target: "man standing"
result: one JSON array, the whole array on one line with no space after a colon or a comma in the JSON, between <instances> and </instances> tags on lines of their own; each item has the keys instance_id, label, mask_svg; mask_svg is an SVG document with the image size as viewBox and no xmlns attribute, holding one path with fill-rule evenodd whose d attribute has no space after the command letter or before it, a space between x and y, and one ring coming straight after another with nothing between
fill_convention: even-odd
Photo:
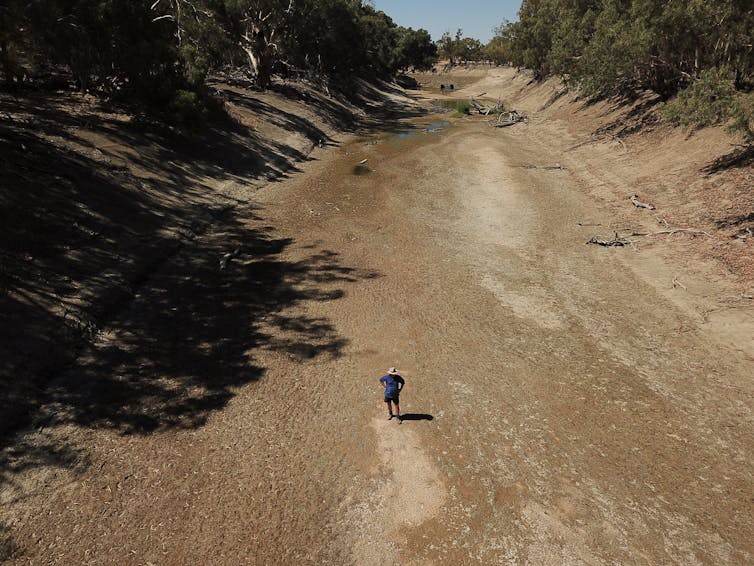
<instances>
[{"instance_id":1,"label":"man standing","mask_svg":"<svg viewBox=\"0 0 754 566\"><path fill-rule=\"evenodd\" d=\"M397 368L393 367L389 369L387 374L379 379L385 389L384 394L384 400L387 405L389 412L388 421L397 416L400 425L402 422L400 412L399 399L399 395L405 385L405 381L398 373ZM392 405L395 404L395 415L393 412Z\"/></svg>"}]
</instances>

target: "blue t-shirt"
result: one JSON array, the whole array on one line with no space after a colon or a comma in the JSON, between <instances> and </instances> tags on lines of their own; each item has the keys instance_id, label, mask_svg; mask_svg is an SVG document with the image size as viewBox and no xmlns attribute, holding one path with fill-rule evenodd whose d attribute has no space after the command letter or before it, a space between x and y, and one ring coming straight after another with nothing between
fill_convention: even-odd
<instances>
[{"instance_id":1,"label":"blue t-shirt","mask_svg":"<svg viewBox=\"0 0 754 566\"><path fill-rule=\"evenodd\" d=\"M404 380L400 375L396 374L387 374L380 378L380 382L384 383L386 384L385 393L385 397L394 397L398 396L399 390L398 386L400 383L401 387L405 384Z\"/></svg>"}]
</instances>

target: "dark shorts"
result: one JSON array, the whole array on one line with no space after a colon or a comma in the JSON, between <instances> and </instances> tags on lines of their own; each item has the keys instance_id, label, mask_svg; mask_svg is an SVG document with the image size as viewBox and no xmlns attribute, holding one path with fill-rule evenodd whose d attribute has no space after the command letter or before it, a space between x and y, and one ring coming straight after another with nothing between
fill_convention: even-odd
<instances>
[{"instance_id":1,"label":"dark shorts","mask_svg":"<svg viewBox=\"0 0 754 566\"><path fill-rule=\"evenodd\" d=\"M385 396L384 398L384 402L386 403L391 402L397 404L399 404L399 394L395 394L391 396Z\"/></svg>"}]
</instances>

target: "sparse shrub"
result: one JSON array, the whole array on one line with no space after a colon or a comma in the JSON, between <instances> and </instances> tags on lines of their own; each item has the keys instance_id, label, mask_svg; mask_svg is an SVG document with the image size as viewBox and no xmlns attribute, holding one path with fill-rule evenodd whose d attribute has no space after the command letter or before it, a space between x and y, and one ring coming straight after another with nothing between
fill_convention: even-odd
<instances>
[{"instance_id":1,"label":"sparse shrub","mask_svg":"<svg viewBox=\"0 0 754 566\"><path fill-rule=\"evenodd\" d=\"M183 45L180 50L181 59L183 63L185 79L190 86L195 89L200 89L204 85L209 69L209 63L207 55L193 45Z\"/></svg>"},{"instance_id":2,"label":"sparse shrub","mask_svg":"<svg viewBox=\"0 0 754 566\"><path fill-rule=\"evenodd\" d=\"M471 106L470 102L467 100L438 100L434 102L438 111L454 111L458 115L470 114Z\"/></svg>"},{"instance_id":3,"label":"sparse shrub","mask_svg":"<svg viewBox=\"0 0 754 566\"><path fill-rule=\"evenodd\" d=\"M191 131L196 131L206 123L208 111L207 106L201 96L194 92L186 90L178 90L171 100L168 106L169 121L173 122Z\"/></svg>"},{"instance_id":4,"label":"sparse shrub","mask_svg":"<svg viewBox=\"0 0 754 566\"><path fill-rule=\"evenodd\" d=\"M754 93L743 94L736 98L731 109L731 115L732 121L730 125L730 131L742 134L747 143L754 143Z\"/></svg>"},{"instance_id":5,"label":"sparse shrub","mask_svg":"<svg viewBox=\"0 0 754 566\"><path fill-rule=\"evenodd\" d=\"M470 114L471 106L470 102L467 100L458 100L455 104L456 111L460 114L466 114L466 115Z\"/></svg>"},{"instance_id":6,"label":"sparse shrub","mask_svg":"<svg viewBox=\"0 0 754 566\"><path fill-rule=\"evenodd\" d=\"M734 103L735 92L733 72L726 68L713 68L702 72L697 80L690 86L679 92L676 98L667 103L662 109L662 113L667 120L676 125L699 128L726 122L731 116L731 109Z\"/></svg>"}]
</instances>

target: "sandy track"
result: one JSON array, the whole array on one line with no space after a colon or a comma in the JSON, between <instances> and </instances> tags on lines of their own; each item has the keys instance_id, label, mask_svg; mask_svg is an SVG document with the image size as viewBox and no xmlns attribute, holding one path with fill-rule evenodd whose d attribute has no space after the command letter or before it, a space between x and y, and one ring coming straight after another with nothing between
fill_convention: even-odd
<instances>
[{"instance_id":1,"label":"sandy track","mask_svg":"<svg viewBox=\"0 0 754 566\"><path fill-rule=\"evenodd\" d=\"M128 358L107 359L114 346L130 343L137 358L144 328L159 329L173 360L181 358L181 334L198 332L208 321L190 315L208 302L249 312L210 329L228 333L229 350L213 352L244 359L258 371L253 380L233 381L238 364L208 366L212 379L230 380L232 397L226 408L183 430L124 433L69 424L28 433L29 443L47 437L76 451L70 466L39 466L20 472L3 488L1 516L21 554L38 563L464 564L743 563L754 561L751 361L745 352L727 347L650 283L645 264L621 253L583 245L591 233L577 224L609 214L580 188L579 162L565 162L560 125L494 131L482 122L467 121L436 134L357 140L305 166L305 173L259 194L239 225L211 234L166 266L109 338L82 363L85 370L115 372L128 382L146 369ZM261 233L279 245L265 263L245 257L202 288L186 288L201 258L215 259L227 241ZM402 410L417 417L400 425L385 420L377 379L391 364L399 367L407 381ZM166 295L167 307L187 314L171 322L153 321L155 300ZM350 175L352 166L367 157L372 174ZM278 306L260 307L267 293ZM565 169L535 168L564 162Z\"/></svg>"}]
</instances>

